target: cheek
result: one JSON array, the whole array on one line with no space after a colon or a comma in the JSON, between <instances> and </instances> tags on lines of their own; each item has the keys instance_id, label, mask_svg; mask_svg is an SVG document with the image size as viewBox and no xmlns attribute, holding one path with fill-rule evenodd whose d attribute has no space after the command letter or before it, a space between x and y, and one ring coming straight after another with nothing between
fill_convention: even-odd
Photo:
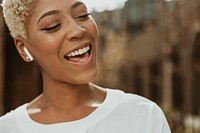
<instances>
[{"instance_id":1,"label":"cheek","mask_svg":"<svg viewBox=\"0 0 200 133\"><path fill-rule=\"evenodd\" d=\"M60 43L62 43L58 41L62 40L58 37L47 35L43 35L37 34L39 35L35 35L32 42L32 46L30 47L32 47L33 55L35 59L38 63L41 66L46 65L44 66L49 65L48 62L52 62L57 63L54 61L57 61L58 53L60 47Z\"/></svg>"},{"instance_id":2,"label":"cheek","mask_svg":"<svg viewBox=\"0 0 200 133\"><path fill-rule=\"evenodd\" d=\"M93 38L94 39L96 40L98 35L98 28L94 20L92 19L88 22L90 23L88 23L83 26L87 27L87 30L88 32Z\"/></svg>"},{"instance_id":3,"label":"cheek","mask_svg":"<svg viewBox=\"0 0 200 133\"><path fill-rule=\"evenodd\" d=\"M58 41L61 41L59 34L47 33L44 32L39 30L40 29L33 28L31 30L30 28L28 33L29 38L28 39L30 40L30 44L32 48L33 52L34 55L35 53L35 57L42 58L42 56L49 56L53 53L56 53L59 47L60 42ZM35 27L37 26L33 26L31 27Z\"/></svg>"},{"instance_id":4,"label":"cheek","mask_svg":"<svg viewBox=\"0 0 200 133\"><path fill-rule=\"evenodd\" d=\"M98 29L97 25L94 25L93 29L93 33L96 39L97 39L98 35Z\"/></svg>"},{"instance_id":5,"label":"cheek","mask_svg":"<svg viewBox=\"0 0 200 133\"><path fill-rule=\"evenodd\" d=\"M57 47L55 40L49 37L42 37L42 35L40 39L37 39L36 38L37 42L34 47L35 48L35 52L39 55L49 56L56 51Z\"/></svg>"},{"instance_id":6,"label":"cheek","mask_svg":"<svg viewBox=\"0 0 200 133\"><path fill-rule=\"evenodd\" d=\"M55 34L37 33L39 34L35 34L33 38L31 39L33 43L32 42L35 51L33 52L37 52L39 54L44 54L51 55L53 53L57 53L57 51L59 48L61 42L58 42L62 40L58 37L61 37Z\"/></svg>"}]
</instances>

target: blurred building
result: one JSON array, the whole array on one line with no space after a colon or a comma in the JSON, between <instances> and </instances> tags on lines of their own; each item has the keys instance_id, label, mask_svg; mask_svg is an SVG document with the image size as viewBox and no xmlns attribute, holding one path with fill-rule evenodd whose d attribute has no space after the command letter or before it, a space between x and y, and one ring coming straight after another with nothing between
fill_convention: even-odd
<instances>
[{"instance_id":1,"label":"blurred building","mask_svg":"<svg viewBox=\"0 0 200 133\"><path fill-rule=\"evenodd\" d=\"M114 88L118 88L128 92L139 94L149 98L157 103L169 114L168 117L172 122L171 126L177 128L177 125L180 125L176 132L183 132L181 128L195 133L200 132L200 87L199 83L200 79L200 29L200 0L129 0L126 4L125 8L115 11L109 11L102 13L96 13L95 16L100 29L99 53L99 74L97 83Z\"/></svg>"},{"instance_id":2,"label":"blurred building","mask_svg":"<svg viewBox=\"0 0 200 133\"><path fill-rule=\"evenodd\" d=\"M4 38L4 30L2 14L0 14L0 113L1 115L4 111L4 105L3 107L4 103L4 96L3 98L4 94L3 96L4 92L4 44L3 46Z\"/></svg>"}]
</instances>

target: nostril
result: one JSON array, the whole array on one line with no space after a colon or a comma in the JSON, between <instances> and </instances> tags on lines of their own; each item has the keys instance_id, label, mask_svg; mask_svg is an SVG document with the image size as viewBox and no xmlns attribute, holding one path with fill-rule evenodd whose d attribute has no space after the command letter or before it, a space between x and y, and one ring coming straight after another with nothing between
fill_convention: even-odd
<instances>
[{"instance_id":1,"label":"nostril","mask_svg":"<svg viewBox=\"0 0 200 133\"><path fill-rule=\"evenodd\" d=\"M74 36L70 38L71 41L83 38L85 34L80 35L82 36Z\"/></svg>"}]
</instances>

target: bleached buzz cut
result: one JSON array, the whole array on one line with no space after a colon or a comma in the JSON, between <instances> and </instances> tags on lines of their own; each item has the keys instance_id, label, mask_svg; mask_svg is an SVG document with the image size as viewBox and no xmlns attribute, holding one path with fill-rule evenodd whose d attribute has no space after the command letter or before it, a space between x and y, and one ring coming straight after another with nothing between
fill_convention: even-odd
<instances>
[{"instance_id":1,"label":"bleached buzz cut","mask_svg":"<svg viewBox=\"0 0 200 133\"><path fill-rule=\"evenodd\" d=\"M2 4L1 5L3 9L3 15L6 23L9 29L11 35L14 39L17 36L21 36L26 38L25 21L29 14L29 6L32 2L34 0L2 0Z\"/></svg>"}]
</instances>

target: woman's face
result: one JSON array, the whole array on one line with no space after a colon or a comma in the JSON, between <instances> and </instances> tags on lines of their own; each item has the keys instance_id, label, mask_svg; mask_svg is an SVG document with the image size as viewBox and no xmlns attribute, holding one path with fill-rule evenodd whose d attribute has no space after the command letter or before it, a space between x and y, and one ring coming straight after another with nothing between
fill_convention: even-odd
<instances>
[{"instance_id":1,"label":"woman's face","mask_svg":"<svg viewBox=\"0 0 200 133\"><path fill-rule=\"evenodd\" d=\"M40 66L42 71L43 77L46 78L57 81L70 83L74 84L78 84L87 83L95 78L96 74L96 59L97 31L97 27L93 19L89 14L85 5L81 1L77 0L39 0L30 19L27 25L27 36L28 48L31 53L36 61Z\"/></svg>"}]
</instances>

